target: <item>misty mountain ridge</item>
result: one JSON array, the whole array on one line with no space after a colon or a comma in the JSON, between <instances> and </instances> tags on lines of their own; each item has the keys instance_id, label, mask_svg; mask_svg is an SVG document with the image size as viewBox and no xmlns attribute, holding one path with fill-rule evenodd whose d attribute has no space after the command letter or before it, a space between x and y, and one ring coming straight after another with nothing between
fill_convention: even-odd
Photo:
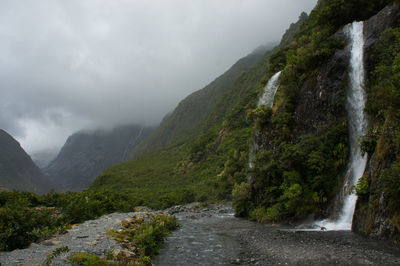
<instances>
[{"instance_id":1,"label":"misty mountain ridge","mask_svg":"<svg viewBox=\"0 0 400 266\"><path fill-rule=\"evenodd\" d=\"M229 197L232 187L226 184L218 185L214 175L224 170L224 164L238 147L242 149L247 149L246 139L250 138L253 126L251 121L244 114L244 110L249 110L256 105L257 97L261 95L266 81L264 77L271 54L279 48L270 44L260 46L251 53L240 59L229 69L202 89L191 94L182 100L172 113L168 113L163 119L158 128L153 131L148 138L135 147L129 157L131 160L113 166L106 170L95 180L89 189L113 189L117 191L129 191L131 197L144 205L156 208L162 208L168 206L173 202L177 204L192 201L197 198L214 200ZM210 191L215 187L219 187L217 193ZM289 31L296 31L292 27ZM293 34L288 37L293 38Z\"/></svg>"},{"instance_id":2,"label":"misty mountain ridge","mask_svg":"<svg viewBox=\"0 0 400 266\"><path fill-rule=\"evenodd\" d=\"M400 81L400 2L388 0L320 0L310 15L302 13L296 23L292 23L276 46L262 46L239 60L224 73L202 89L184 98L172 112L168 113L155 130L137 125L127 125L108 130L92 130L80 131L70 136L55 159L45 168L46 174L65 191L83 191L78 193L51 193L43 196L31 195L24 204L34 209L42 203L47 207L58 208L69 226L87 220L89 225L76 237L101 249L103 243L90 228L103 219L91 220L106 213L131 211L137 205L147 216L148 208L174 214L180 213L186 217L179 220L182 224L197 217L203 220L180 232L174 240L182 241L182 258L174 255L176 245L161 252L161 256L197 265L199 256L207 262L207 255L187 257L187 250L194 254L217 236L207 222L204 232L206 236L199 245L185 245L188 236L205 224L202 217L214 218L212 206L230 202L236 217L232 217L230 207L214 212L220 218L225 214L245 225L239 229L240 240L235 232L226 236L237 243L237 252L231 252L228 246L214 250L217 255L229 254L226 263L271 264L283 264L320 265L322 260L327 264L397 264L400 260L399 249L382 240L392 240L397 246L400 240L400 91L397 85ZM122 241L123 252L135 257L143 251L135 246L142 238L132 238L129 230L116 230ZM119 262L120 254L106 250L98 252L91 249L85 256L88 260L105 258ZM80 244L68 244L63 236L57 245L71 248L63 257L82 248ZM151 223L149 233L142 234L147 240L159 231L157 224ZM137 231L138 219L120 221ZM50 235L48 227L33 226L34 233L39 230ZM11 222L5 227L18 229L20 222ZM232 220L223 227L224 231L235 226ZM255 222L277 226L256 226ZM10 211L13 205L9 204L3 209ZM11 192L22 198L24 193ZM6 234L8 243L14 237ZM253 221L247 223L238 216ZM58 217L47 216L48 221ZM220 226L213 221L212 227Z\"/></svg>"},{"instance_id":3,"label":"misty mountain ridge","mask_svg":"<svg viewBox=\"0 0 400 266\"><path fill-rule=\"evenodd\" d=\"M50 148L48 149L47 149L35 152L31 154L30 155L32 159L39 168L42 169L49 165L49 163L55 159L60 149L58 148Z\"/></svg>"},{"instance_id":4,"label":"misty mountain ridge","mask_svg":"<svg viewBox=\"0 0 400 266\"><path fill-rule=\"evenodd\" d=\"M52 181L60 186L62 191L80 191L86 189L101 172L112 165L118 163L125 161L133 148L145 138L152 130L153 128L135 125L127 125L125 126L119 126L112 129L84 130L78 132L70 136L55 159L47 166L43 170Z\"/></svg>"},{"instance_id":5,"label":"misty mountain ridge","mask_svg":"<svg viewBox=\"0 0 400 266\"><path fill-rule=\"evenodd\" d=\"M168 143L172 143L180 141L193 135L198 133L203 126L208 117L215 106L221 99L226 92L234 83L240 75L249 70L257 64L267 51L272 49L276 43L270 43L259 46L246 56L240 59L224 73L202 89L192 93L181 101L175 109L164 117L159 126L153 133L133 150L129 157L131 159L145 153L159 149Z\"/></svg>"},{"instance_id":6,"label":"misty mountain ridge","mask_svg":"<svg viewBox=\"0 0 400 266\"><path fill-rule=\"evenodd\" d=\"M13 137L3 130L0 129L0 190L6 190L11 189L31 191L37 193L46 193L53 187L51 183L39 168L35 164L30 157Z\"/></svg>"}]
</instances>

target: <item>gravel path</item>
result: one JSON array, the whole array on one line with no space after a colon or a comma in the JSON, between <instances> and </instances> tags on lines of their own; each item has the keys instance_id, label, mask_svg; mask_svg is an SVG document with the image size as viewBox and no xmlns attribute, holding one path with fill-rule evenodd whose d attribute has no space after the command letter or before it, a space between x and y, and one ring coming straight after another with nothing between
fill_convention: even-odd
<instances>
[{"instance_id":1,"label":"gravel path","mask_svg":"<svg viewBox=\"0 0 400 266\"><path fill-rule=\"evenodd\" d=\"M48 255L52 253L57 248L68 246L70 250L68 253L64 253L54 260L53 265L68 265L67 256L72 252L86 252L100 256L105 256L109 250L120 248L119 244L109 236L107 234L107 230L120 228L121 221L132 216L134 213L115 213L103 216L99 219L87 221L85 223L72 227L66 234L55 236L55 237L38 244L31 244L29 248L19 250L15 250L11 252L0 252L0 265L40 265L44 263Z\"/></svg>"}]
</instances>

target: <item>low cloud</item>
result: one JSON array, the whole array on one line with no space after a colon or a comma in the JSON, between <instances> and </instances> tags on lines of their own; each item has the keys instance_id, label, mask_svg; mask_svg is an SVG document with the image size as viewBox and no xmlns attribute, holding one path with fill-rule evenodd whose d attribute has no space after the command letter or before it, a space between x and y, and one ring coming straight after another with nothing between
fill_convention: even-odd
<instances>
[{"instance_id":1,"label":"low cloud","mask_svg":"<svg viewBox=\"0 0 400 266\"><path fill-rule=\"evenodd\" d=\"M155 124L182 99L193 91L200 89L226 70L238 59L252 51L258 45L278 40L291 22L295 22L302 11L309 11L316 4L317 0L218 0L196 0L192 1L176 0L67 0L1 0L0 8L0 126L19 140L25 149L31 152L62 145L69 134L84 128L107 127L130 123Z\"/></svg>"}]
</instances>

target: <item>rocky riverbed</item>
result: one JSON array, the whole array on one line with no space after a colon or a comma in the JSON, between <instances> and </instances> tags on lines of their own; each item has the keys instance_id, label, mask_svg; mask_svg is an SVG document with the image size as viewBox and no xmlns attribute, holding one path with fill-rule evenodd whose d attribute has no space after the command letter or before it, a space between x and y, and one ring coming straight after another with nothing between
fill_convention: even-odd
<instances>
[{"instance_id":1,"label":"rocky riverbed","mask_svg":"<svg viewBox=\"0 0 400 266\"><path fill-rule=\"evenodd\" d=\"M182 226L169 237L163 250L154 260L155 265L324 265L400 265L400 249L390 243L379 241L369 240L348 231L300 231L288 227L265 225L234 217L230 206L218 205L213 205L205 209L197 208L193 205L187 209L181 209L175 214Z\"/></svg>"},{"instance_id":2,"label":"rocky riverbed","mask_svg":"<svg viewBox=\"0 0 400 266\"><path fill-rule=\"evenodd\" d=\"M242 219L234 217L232 208L228 205L216 205L203 206L199 204L190 204L183 206L178 206L165 210L169 213L175 215L181 224L180 228L167 238L165 245L160 254L153 259L154 265L324 265L400 265L400 248L386 242L369 240L349 232L344 231L338 232L301 231L279 226L263 225ZM5 265L39 265L44 263L48 255L57 248L68 246L70 251L57 256L52 265L68 265L67 257L72 252L87 252L100 256L104 256L112 250L121 249L120 245L107 234L107 230L121 228L121 221L136 214L130 213L123 214L115 213L75 226L66 233L55 237L38 244L33 244L26 249L0 253L0 264Z\"/></svg>"}]
</instances>

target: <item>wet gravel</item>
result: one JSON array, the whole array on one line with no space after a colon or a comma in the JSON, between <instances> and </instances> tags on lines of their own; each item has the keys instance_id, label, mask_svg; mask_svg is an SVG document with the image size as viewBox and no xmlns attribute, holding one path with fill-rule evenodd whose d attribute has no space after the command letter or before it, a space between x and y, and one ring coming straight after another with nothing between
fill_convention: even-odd
<instances>
[{"instance_id":1,"label":"wet gravel","mask_svg":"<svg viewBox=\"0 0 400 266\"><path fill-rule=\"evenodd\" d=\"M347 231L299 231L288 227L265 225L234 217L232 208L228 205L212 205L205 207L198 204L191 204L183 206L178 206L165 210L176 216L181 224L180 228L167 238L165 245L160 254L153 259L154 265L400 265L400 251L399 247L387 242L370 240ZM38 244L32 244L29 248L10 252L0 252L0 265L40 265L44 263L47 256L59 247L68 246L70 251L59 256L53 261L53 265L68 265L67 257L72 252L87 252L101 256L105 256L111 250L121 248L117 242L107 235L107 230L121 228L120 224L122 220L131 217L136 213L114 213L73 227L66 234L57 236Z\"/></svg>"},{"instance_id":2,"label":"wet gravel","mask_svg":"<svg viewBox=\"0 0 400 266\"><path fill-rule=\"evenodd\" d=\"M175 214L180 222L182 227L168 238L164 247L161 252L153 261L155 265L400 265L400 249L388 242L369 240L348 231L300 231L285 227L260 224L232 216L233 210L227 205L213 205L206 209L200 210L192 207Z\"/></svg>"}]
</instances>

